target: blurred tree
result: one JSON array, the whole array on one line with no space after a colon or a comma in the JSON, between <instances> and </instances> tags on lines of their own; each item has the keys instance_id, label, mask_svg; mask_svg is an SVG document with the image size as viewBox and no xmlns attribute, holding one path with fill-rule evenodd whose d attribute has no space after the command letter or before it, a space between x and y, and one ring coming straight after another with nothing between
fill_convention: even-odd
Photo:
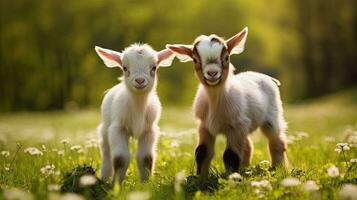
<instances>
[{"instance_id":1,"label":"blurred tree","mask_svg":"<svg viewBox=\"0 0 357 200\"><path fill-rule=\"evenodd\" d=\"M357 17L356 12L357 6L357 2L352 0L346 0L342 1L334 0L315 1L301 0L296 1L298 16L298 23L297 25L299 34L301 66L304 77L304 89L303 97L314 97L343 88L350 85L355 85L357 82L357 51L356 47L357 41Z\"/></svg>"},{"instance_id":2,"label":"blurred tree","mask_svg":"<svg viewBox=\"0 0 357 200\"><path fill-rule=\"evenodd\" d=\"M339 1L335 0L297 1L274 0L267 3L259 1L227 0L168 1L158 0L149 1L99 0L75 1L67 0L57 1L39 0L35 1L19 0L16 1L1 1L0 14L0 111L64 109L67 105L84 107L93 105L99 107L103 92L117 82L116 78L121 74L120 69L107 69L96 55L93 48L97 45L120 51L134 42L149 43L157 50L161 50L168 43L191 43L197 35L214 33L227 38L237 33L245 26L249 26L249 34L246 51L242 55L231 57L238 71L255 70L277 77L283 82L282 87L284 99L294 100L319 95L355 84L357 80L356 63L356 1L350 0ZM172 68L160 69L159 95L164 104L191 104L197 85L192 68L192 63L180 63L176 60Z\"/></svg>"}]
</instances>

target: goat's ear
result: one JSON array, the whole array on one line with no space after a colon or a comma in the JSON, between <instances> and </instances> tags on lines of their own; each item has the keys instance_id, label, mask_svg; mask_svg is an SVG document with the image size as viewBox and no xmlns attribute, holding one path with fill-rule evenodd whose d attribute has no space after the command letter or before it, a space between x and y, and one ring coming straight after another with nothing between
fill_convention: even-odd
<instances>
[{"instance_id":1,"label":"goat's ear","mask_svg":"<svg viewBox=\"0 0 357 200\"><path fill-rule=\"evenodd\" d=\"M111 68L116 67L121 67L122 65L122 53L107 49L102 48L97 46L95 46L95 50L99 56L103 61L107 67Z\"/></svg>"},{"instance_id":2,"label":"goat's ear","mask_svg":"<svg viewBox=\"0 0 357 200\"><path fill-rule=\"evenodd\" d=\"M165 49L158 52L158 58L157 65L163 67L167 67L171 66L173 59L174 61L175 55L173 51L172 53L172 51L168 49Z\"/></svg>"},{"instance_id":3,"label":"goat's ear","mask_svg":"<svg viewBox=\"0 0 357 200\"><path fill-rule=\"evenodd\" d=\"M227 40L226 39L227 48L228 46L228 51L230 55L233 54L239 54L243 52L244 51L245 43L247 38L248 32L248 27L245 27L242 31L232 37Z\"/></svg>"},{"instance_id":4,"label":"goat's ear","mask_svg":"<svg viewBox=\"0 0 357 200\"><path fill-rule=\"evenodd\" d=\"M166 48L169 49L175 53L178 59L182 62L187 62L192 60L192 51L193 47L192 45L188 45L176 44L174 45L168 44L167 43Z\"/></svg>"}]
</instances>

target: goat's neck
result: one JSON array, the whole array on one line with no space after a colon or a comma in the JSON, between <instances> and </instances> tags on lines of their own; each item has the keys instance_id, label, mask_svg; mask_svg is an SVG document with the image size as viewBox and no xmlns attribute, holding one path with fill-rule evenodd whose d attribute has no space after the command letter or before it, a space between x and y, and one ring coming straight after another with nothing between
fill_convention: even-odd
<instances>
[{"instance_id":1,"label":"goat's neck","mask_svg":"<svg viewBox=\"0 0 357 200\"><path fill-rule=\"evenodd\" d=\"M151 95L155 94L157 85L157 81L155 80L154 84L151 89L144 92L135 92L129 89L129 94L132 105L136 110L138 112L144 112L147 104L148 104Z\"/></svg>"},{"instance_id":2,"label":"goat's neck","mask_svg":"<svg viewBox=\"0 0 357 200\"><path fill-rule=\"evenodd\" d=\"M219 85L214 87L209 87L205 86L206 93L208 97L208 101L210 109L211 108L216 108L219 104L225 102L223 101L227 100L229 85L230 83L231 73L229 73L226 80Z\"/></svg>"},{"instance_id":3,"label":"goat's neck","mask_svg":"<svg viewBox=\"0 0 357 200\"><path fill-rule=\"evenodd\" d=\"M140 92L135 92L131 91L129 96L133 106L137 111L144 111L145 108L149 101L151 95L155 92L155 88L153 88L150 90L145 92L139 93Z\"/></svg>"}]
</instances>

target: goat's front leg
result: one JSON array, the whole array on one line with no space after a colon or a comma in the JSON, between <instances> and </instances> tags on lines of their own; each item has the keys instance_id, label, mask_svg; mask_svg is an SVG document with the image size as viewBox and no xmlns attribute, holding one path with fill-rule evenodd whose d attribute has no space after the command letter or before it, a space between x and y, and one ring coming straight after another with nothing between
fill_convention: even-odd
<instances>
[{"instance_id":1,"label":"goat's front leg","mask_svg":"<svg viewBox=\"0 0 357 200\"><path fill-rule=\"evenodd\" d=\"M128 135L124 129L116 125L111 125L108 130L108 140L110 148L111 159L113 164L114 174L112 178L112 186L114 186L117 176L119 176L119 184L121 185L126 175L126 172L128 168L130 161L130 154L128 144Z\"/></svg>"},{"instance_id":2,"label":"goat's front leg","mask_svg":"<svg viewBox=\"0 0 357 200\"><path fill-rule=\"evenodd\" d=\"M153 170L156 157L156 146L157 140L159 133L159 129L156 125L152 130L146 132L139 138L138 143L138 150L136 159L137 161L137 166L139 173L141 181L142 182L146 181L152 173Z\"/></svg>"},{"instance_id":3,"label":"goat's front leg","mask_svg":"<svg viewBox=\"0 0 357 200\"><path fill-rule=\"evenodd\" d=\"M250 163L253 147L246 131L242 130L237 130L233 128L229 129L226 133L227 142L227 146L223 156L223 158L226 170L230 172L234 172L238 171L241 166L244 167L248 166Z\"/></svg>"},{"instance_id":4,"label":"goat's front leg","mask_svg":"<svg viewBox=\"0 0 357 200\"><path fill-rule=\"evenodd\" d=\"M100 139L100 151L102 163L101 166L100 175L100 179L104 181L106 181L112 173L112 165L110 155L110 147L108 141L108 134L106 128L103 124L100 124L97 130L98 130L98 134Z\"/></svg>"},{"instance_id":5,"label":"goat's front leg","mask_svg":"<svg viewBox=\"0 0 357 200\"><path fill-rule=\"evenodd\" d=\"M200 125L198 131L198 145L195 151L195 156L197 167L197 175L201 175L205 176L208 175L210 165L212 158L213 160L214 152L215 136L209 133L208 129Z\"/></svg>"}]
</instances>

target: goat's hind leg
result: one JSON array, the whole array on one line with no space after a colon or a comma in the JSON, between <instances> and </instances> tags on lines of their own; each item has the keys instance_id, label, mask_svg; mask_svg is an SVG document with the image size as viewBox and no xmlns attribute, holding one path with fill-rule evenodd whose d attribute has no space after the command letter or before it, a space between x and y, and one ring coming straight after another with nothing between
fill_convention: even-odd
<instances>
[{"instance_id":1,"label":"goat's hind leg","mask_svg":"<svg viewBox=\"0 0 357 200\"><path fill-rule=\"evenodd\" d=\"M269 149L272 161L272 167L276 167L280 165L288 165L288 162L286 152L287 148L285 132L285 122L283 121L278 121L272 122L266 121L261 128L262 131L264 135L268 138L269 142Z\"/></svg>"}]
</instances>

